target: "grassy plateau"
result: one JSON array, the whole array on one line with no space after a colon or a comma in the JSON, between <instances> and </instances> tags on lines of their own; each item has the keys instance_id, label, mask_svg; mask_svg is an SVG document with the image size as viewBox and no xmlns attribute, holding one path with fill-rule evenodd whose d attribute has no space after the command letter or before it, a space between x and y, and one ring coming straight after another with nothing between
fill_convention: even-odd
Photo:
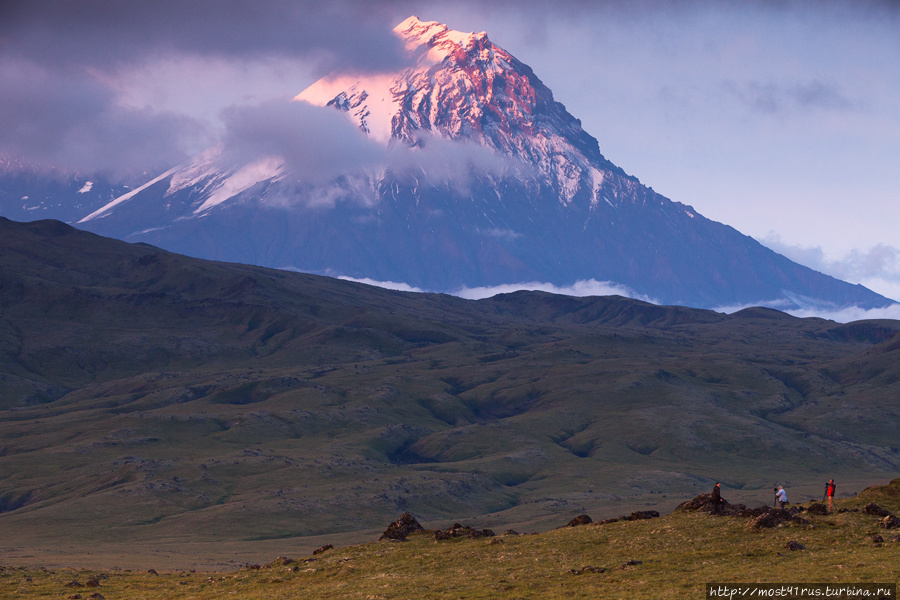
<instances>
[{"instance_id":1,"label":"grassy plateau","mask_svg":"<svg viewBox=\"0 0 900 600\"><path fill-rule=\"evenodd\" d=\"M22 224L0 218L0 530L1 598L104 594L107 598L253 597L628 597L695 597L705 580L751 580L856 581L896 576L897 548L889 536L876 547L871 516L849 512L759 531L748 530L745 519L680 512L659 519L555 529L584 512L597 521L643 509L667 513L721 481L727 500L756 507L771 502L773 484L785 484L794 503L820 497L825 480L837 479L839 501L855 506L857 491L900 476L900 321L872 320L845 324L754 308L727 314L612 297L577 298L525 291L473 302L445 295L404 293L318 276L192 259L149 246L106 239L49 220ZM541 534L440 542L420 534L403 543L375 542L385 525L407 511L432 529L458 523ZM92 577L65 566L101 569L98 590L64 585ZM240 570L241 564L269 564L277 556L293 557L292 563ZM782 547L793 536L808 550L793 552ZM311 551L328 543L337 547L312 558ZM599 570L569 574L588 565Z\"/></svg>"},{"instance_id":2,"label":"grassy plateau","mask_svg":"<svg viewBox=\"0 0 900 600\"><path fill-rule=\"evenodd\" d=\"M85 569L0 566L0 597L22 599L81 596L128 600L177 598L212 599L231 597L254 599L323 598L395 599L522 598L562 599L635 598L706 598L706 583L829 583L896 583L900 577L900 529L882 529L879 517L865 513L864 506L871 501L888 510L900 511L900 478L885 486L872 486L858 496L838 501L831 515L802 514L806 523L754 529L749 518L680 510L660 518L566 527L532 535L508 531L489 538L456 538L438 542L431 531L410 534L405 542L381 541L328 549L315 555L273 557L272 562L223 571L134 569ZM800 543L803 549L788 550L788 542Z\"/></svg>"}]
</instances>

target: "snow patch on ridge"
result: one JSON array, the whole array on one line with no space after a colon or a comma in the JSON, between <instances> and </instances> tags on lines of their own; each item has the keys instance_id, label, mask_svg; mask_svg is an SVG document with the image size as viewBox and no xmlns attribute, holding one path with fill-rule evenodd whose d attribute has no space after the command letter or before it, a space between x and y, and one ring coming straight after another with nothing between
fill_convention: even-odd
<instances>
[{"instance_id":1,"label":"snow patch on ridge","mask_svg":"<svg viewBox=\"0 0 900 600\"><path fill-rule=\"evenodd\" d=\"M243 166L216 186L204 203L194 210L194 214L198 215L207 211L261 182L274 179L280 176L284 169L284 160L280 157L268 156Z\"/></svg>"},{"instance_id":2,"label":"snow patch on ridge","mask_svg":"<svg viewBox=\"0 0 900 600\"><path fill-rule=\"evenodd\" d=\"M167 171L141 186L115 199L103 207L79 220L78 223L84 223L103 216L113 208L127 201L144 190L161 181L178 171L180 167L176 167Z\"/></svg>"}]
</instances>

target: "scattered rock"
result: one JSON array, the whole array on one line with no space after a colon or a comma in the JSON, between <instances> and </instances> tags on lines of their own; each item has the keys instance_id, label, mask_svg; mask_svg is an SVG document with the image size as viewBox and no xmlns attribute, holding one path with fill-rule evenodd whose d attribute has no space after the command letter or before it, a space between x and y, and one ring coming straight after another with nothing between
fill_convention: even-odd
<instances>
[{"instance_id":1,"label":"scattered rock","mask_svg":"<svg viewBox=\"0 0 900 600\"><path fill-rule=\"evenodd\" d=\"M81 600L83 595L75 593L77 594L74 594L67 596L67 600Z\"/></svg>"},{"instance_id":2,"label":"scattered rock","mask_svg":"<svg viewBox=\"0 0 900 600\"><path fill-rule=\"evenodd\" d=\"M86 587L98 587L100 586L100 582L99 578L93 578L85 582Z\"/></svg>"},{"instance_id":3,"label":"scattered rock","mask_svg":"<svg viewBox=\"0 0 900 600\"><path fill-rule=\"evenodd\" d=\"M502 534L505 535L513 535L517 536L520 535L519 533L514 530L510 529L508 529Z\"/></svg>"},{"instance_id":4,"label":"scattered rock","mask_svg":"<svg viewBox=\"0 0 900 600\"><path fill-rule=\"evenodd\" d=\"M867 514L883 517L891 515L890 511L883 509L874 503L869 503L864 507L863 511Z\"/></svg>"},{"instance_id":5,"label":"scattered rock","mask_svg":"<svg viewBox=\"0 0 900 600\"><path fill-rule=\"evenodd\" d=\"M798 551L806 549L805 546L795 541L789 541L785 546L786 549L793 551Z\"/></svg>"},{"instance_id":6,"label":"scattered rock","mask_svg":"<svg viewBox=\"0 0 900 600\"><path fill-rule=\"evenodd\" d=\"M400 516L398 520L390 524L386 530L378 540L385 540L406 541L407 535L414 532L423 531L424 529L410 513L407 512Z\"/></svg>"},{"instance_id":7,"label":"scattered rock","mask_svg":"<svg viewBox=\"0 0 900 600\"><path fill-rule=\"evenodd\" d=\"M619 569L625 569L631 566L641 565L643 561L634 560L630 560L620 565Z\"/></svg>"},{"instance_id":8,"label":"scattered rock","mask_svg":"<svg viewBox=\"0 0 900 600\"><path fill-rule=\"evenodd\" d=\"M793 515L791 519L792 522L799 525L810 525L811 523L810 521L798 515Z\"/></svg>"},{"instance_id":9,"label":"scattered rock","mask_svg":"<svg viewBox=\"0 0 900 600\"><path fill-rule=\"evenodd\" d=\"M152 569L148 569L148 574L154 575L158 575L158 572L154 569L150 568Z\"/></svg>"},{"instance_id":10,"label":"scattered rock","mask_svg":"<svg viewBox=\"0 0 900 600\"><path fill-rule=\"evenodd\" d=\"M850 512L850 509L846 508L841 508L836 511L840 514L848 512Z\"/></svg>"},{"instance_id":11,"label":"scattered rock","mask_svg":"<svg viewBox=\"0 0 900 600\"><path fill-rule=\"evenodd\" d=\"M900 519L894 515L889 515L884 517L880 523L880 527L887 529L900 528Z\"/></svg>"},{"instance_id":12,"label":"scattered rock","mask_svg":"<svg viewBox=\"0 0 900 600\"><path fill-rule=\"evenodd\" d=\"M784 523L791 521L793 517L788 511L781 509L770 509L764 513L752 519L749 524L752 529L769 528L776 527Z\"/></svg>"},{"instance_id":13,"label":"scattered rock","mask_svg":"<svg viewBox=\"0 0 900 600\"><path fill-rule=\"evenodd\" d=\"M583 514L572 519L565 527L572 527L590 524L593 522L590 516Z\"/></svg>"},{"instance_id":14,"label":"scattered rock","mask_svg":"<svg viewBox=\"0 0 900 600\"><path fill-rule=\"evenodd\" d=\"M469 538L494 537L495 533L489 529L485 529L479 530L475 529L470 526L463 526L456 522L451 528L444 530L434 530L435 541L441 541L453 538L464 537Z\"/></svg>"},{"instance_id":15,"label":"scattered rock","mask_svg":"<svg viewBox=\"0 0 900 600\"><path fill-rule=\"evenodd\" d=\"M607 518L609 519L605 519L595 522L596 524L601 525L617 522L621 519L618 518Z\"/></svg>"},{"instance_id":16,"label":"scattered rock","mask_svg":"<svg viewBox=\"0 0 900 600\"><path fill-rule=\"evenodd\" d=\"M656 518L660 517L660 513L654 510L648 511L636 511L632 512L630 516L625 517L624 520L632 521L649 519Z\"/></svg>"},{"instance_id":17,"label":"scattered rock","mask_svg":"<svg viewBox=\"0 0 900 600\"><path fill-rule=\"evenodd\" d=\"M73 580L66 584L65 583L66 587L83 587L83 584L76 580Z\"/></svg>"},{"instance_id":18,"label":"scattered rock","mask_svg":"<svg viewBox=\"0 0 900 600\"><path fill-rule=\"evenodd\" d=\"M742 508L737 516L745 518L755 518L768 513L774 509L766 505L764 505L754 509L750 508Z\"/></svg>"},{"instance_id":19,"label":"scattered rock","mask_svg":"<svg viewBox=\"0 0 900 600\"><path fill-rule=\"evenodd\" d=\"M874 535L869 538L874 544L878 545L882 544L884 540L883 541L883 536L875 534L877 535Z\"/></svg>"},{"instance_id":20,"label":"scattered rock","mask_svg":"<svg viewBox=\"0 0 900 600\"><path fill-rule=\"evenodd\" d=\"M294 560L288 557L278 556L273 562L266 565L266 568L271 568L281 566L286 566L292 564Z\"/></svg>"},{"instance_id":21,"label":"scattered rock","mask_svg":"<svg viewBox=\"0 0 900 600\"><path fill-rule=\"evenodd\" d=\"M676 510L681 510L693 512L706 512L712 514L727 516L738 516L740 512L746 508L743 504L731 504L722 497L717 510L714 514L715 503L713 502L711 493L705 493L698 496L691 500L682 503L676 507Z\"/></svg>"},{"instance_id":22,"label":"scattered rock","mask_svg":"<svg viewBox=\"0 0 900 600\"><path fill-rule=\"evenodd\" d=\"M330 544L327 544L323 546L318 548L313 551L313 555L317 555L334 548L334 546Z\"/></svg>"},{"instance_id":23,"label":"scattered rock","mask_svg":"<svg viewBox=\"0 0 900 600\"><path fill-rule=\"evenodd\" d=\"M498 538L496 537L492 539L490 543L492 545L499 544L503 544L504 542L505 541L501 538Z\"/></svg>"},{"instance_id":24,"label":"scattered rock","mask_svg":"<svg viewBox=\"0 0 900 600\"><path fill-rule=\"evenodd\" d=\"M815 502L806 509L810 514L819 515L825 515L829 514L828 509L826 505L818 502Z\"/></svg>"},{"instance_id":25,"label":"scattered rock","mask_svg":"<svg viewBox=\"0 0 900 600\"><path fill-rule=\"evenodd\" d=\"M573 569L568 571L569 574L577 575L581 575L585 573L602 573L606 572L606 568L591 566L587 566L580 569Z\"/></svg>"},{"instance_id":26,"label":"scattered rock","mask_svg":"<svg viewBox=\"0 0 900 600\"><path fill-rule=\"evenodd\" d=\"M104 600L105 598L106 597L101 594L102 593L96 592L87 597L96 600Z\"/></svg>"}]
</instances>

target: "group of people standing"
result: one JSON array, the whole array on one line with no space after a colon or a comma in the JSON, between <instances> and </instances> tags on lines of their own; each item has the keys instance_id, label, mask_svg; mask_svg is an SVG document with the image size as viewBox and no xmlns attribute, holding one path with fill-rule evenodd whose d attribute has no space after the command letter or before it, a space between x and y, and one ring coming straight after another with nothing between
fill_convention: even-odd
<instances>
[{"instance_id":1,"label":"group of people standing","mask_svg":"<svg viewBox=\"0 0 900 600\"><path fill-rule=\"evenodd\" d=\"M836 486L834 480L830 479L825 486L825 492L823 497L823 501L827 500L829 513L833 512L833 502ZM711 495L713 506L712 513L717 514L724 501L721 496L720 482L716 482ZM786 490L780 485L774 488L776 506L783 510L788 503Z\"/></svg>"}]
</instances>

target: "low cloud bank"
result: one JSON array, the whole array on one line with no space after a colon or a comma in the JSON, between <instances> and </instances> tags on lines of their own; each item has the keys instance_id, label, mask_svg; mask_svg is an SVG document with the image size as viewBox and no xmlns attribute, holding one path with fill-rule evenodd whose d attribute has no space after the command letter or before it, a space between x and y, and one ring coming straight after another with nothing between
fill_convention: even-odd
<instances>
[{"instance_id":1,"label":"low cloud bank","mask_svg":"<svg viewBox=\"0 0 900 600\"><path fill-rule=\"evenodd\" d=\"M464 287L449 293L459 297L472 300L487 298L504 293L510 293L518 291L542 291L556 294L580 297L591 296L603 296L618 295L652 303L659 303L653 299L638 293L623 285L613 282L590 279L577 281L569 286L558 286L550 283L532 282L470 288Z\"/></svg>"},{"instance_id":2,"label":"low cloud bank","mask_svg":"<svg viewBox=\"0 0 900 600\"><path fill-rule=\"evenodd\" d=\"M744 309L762 306L775 309L800 318L815 317L842 323L848 323L854 321L876 319L887 319L900 320L900 302L885 307L868 309L858 306L849 306L839 307L834 305L820 304L813 301L807 302L795 299L794 306L788 299L774 301L715 307L713 311L731 314ZM801 305L798 309L795 304Z\"/></svg>"},{"instance_id":3,"label":"low cloud bank","mask_svg":"<svg viewBox=\"0 0 900 600\"><path fill-rule=\"evenodd\" d=\"M386 281L379 281L368 278L355 278L342 276L337 278L339 279L388 289L399 291L423 293L425 290L400 282Z\"/></svg>"},{"instance_id":4,"label":"low cloud bank","mask_svg":"<svg viewBox=\"0 0 900 600\"><path fill-rule=\"evenodd\" d=\"M801 317L817 317L835 321L841 323L871 319L887 319L900 320L900 304L894 304L883 308L867 309L857 306L830 309L824 309L804 308L784 311L794 316Z\"/></svg>"},{"instance_id":5,"label":"low cloud bank","mask_svg":"<svg viewBox=\"0 0 900 600\"><path fill-rule=\"evenodd\" d=\"M857 306L840 307L818 303L813 299L794 298L793 300L783 299L754 303L730 305L713 308L715 312L731 314L744 309L762 306L778 310L799 318L815 317L842 323L873 319L887 319L900 320L900 302L881 308L867 309ZM578 281L569 286L559 286L549 283L533 282L469 288L463 287L449 294L466 299L475 300L487 298L500 294L522 291L539 291L576 297L617 295L656 304L660 302L618 283L591 279ZM400 282L382 281L366 278L339 277L340 279L400 291L424 293L429 291Z\"/></svg>"}]
</instances>

